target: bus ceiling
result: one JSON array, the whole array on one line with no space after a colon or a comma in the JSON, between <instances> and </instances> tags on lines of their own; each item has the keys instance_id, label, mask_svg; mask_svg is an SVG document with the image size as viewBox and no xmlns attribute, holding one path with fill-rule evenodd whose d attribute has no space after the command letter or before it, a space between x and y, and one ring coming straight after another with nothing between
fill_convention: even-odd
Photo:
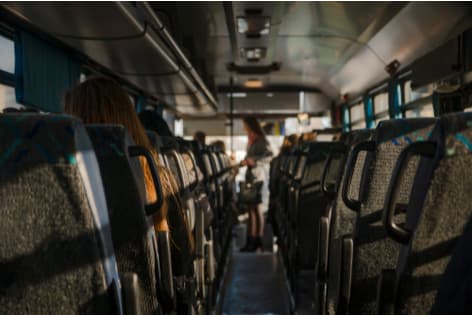
<instances>
[{"instance_id":1,"label":"bus ceiling","mask_svg":"<svg viewBox=\"0 0 472 315\"><path fill-rule=\"evenodd\" d=\"M39 30L52 36L108 69L125 80L175 108L177 112L188 117L229 113L229 99L233 98L234 112L239 115L249 114L290 115L300 111L318 114L329 109L332 104L339 103L341 94L357 97L376 84L390 78L385 68L394 61L399 61L399 72L404 71L414 61L471 26L471 8L466 4L445 5L441 3L387 2L367 3L319 2L220 2L198 3L153 2L90 4L81 3L57 4L17 3L3 3L3 9Z\"/></svg>"}]
</instances>

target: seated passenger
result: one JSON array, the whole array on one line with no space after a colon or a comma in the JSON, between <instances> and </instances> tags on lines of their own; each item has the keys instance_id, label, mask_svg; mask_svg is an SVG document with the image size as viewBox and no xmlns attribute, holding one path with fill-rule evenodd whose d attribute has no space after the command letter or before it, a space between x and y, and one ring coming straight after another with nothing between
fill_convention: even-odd
<instances>
[{"instance_id":1,"label":"seated passenger","mask_svg":"<svg viewBox=\"0 0 472 315\"><path fill-rule=\"evenodd\" d=\"M142 124L146 130L150 130L156 132L159 136L164 137L172 137L174 136L172 132L163 117L156 112L152 107L145 107L145 109L139 114L139 118Z\"/></svg>"},{"instance_id":2,"label":"seated passenger","mask_svg":"<svg viewBox=\"0 0 472 315\"><path fill-rule=\"evenodd\" d=\"M67 92L65 98L65 112L80 117L85 124L119 124L127 128L136 145L140 145L152 152L160 177L165 198L162 209L153 216L155 230L160 231L166 231L170 229L173 271L175 276L187 276L193 274L193 240L178 192L177 185L172 173L159 163L158 154L153 148L137 115L126 91L113 80L101 77L94 77L81 83ZM140 161L144 172L147 202L155 202L157 198L149 166L143 157Z\"/></svg>"},{"instance_id":3,"label":"seated passenger","mask_svg":"<svg viewBox=\"0 0 472 315\"><path fill-rule=\"evenodd\" d=\"M195 141L198 141L203 147L206 143L206 134L202 131L196 131L193 137Z\"/></svg>"},{"instance_id":4,"label":"seated passenger","mask_svg":"<svg viewBox=\"0 0 472 315\"><path fill-rule=\"evenodd\" d=\"M217 140L213 141L210 145L211 146L213 146L217 148L222 152L225 153L226 151L226 149L225 142L221 140Z\"/></svg>"},{"instance_id":5,"label":"seated passenger","mask_svg":"<svg viewBox=\"0 0 472 315\"><path fill-rule=\"evenodd\" d=\"M317 136L318 136L317 132L306 132L301 135L298 141L300 142L298 143L306 143L313 142L317 140Z\"/></svg>"}]
</instances>

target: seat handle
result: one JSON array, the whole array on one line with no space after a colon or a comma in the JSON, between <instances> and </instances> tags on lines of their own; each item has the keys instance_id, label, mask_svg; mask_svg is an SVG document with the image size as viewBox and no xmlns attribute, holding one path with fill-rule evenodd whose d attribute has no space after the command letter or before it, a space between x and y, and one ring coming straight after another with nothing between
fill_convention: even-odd
<instances>
[{"instance_id":1,"label":"seat handle","mask_svg":"<svg viewBox=\"0 0 472 315\"><path fill-rule=\"evenodd\" d=\"M186 175L183 170L185 169L185 166L184 166L179 154L178 154L176 150L172 150L170 154L174 157L177 164L178 178L179 176L181 183L182 181L182 190L185 190L188 186L188 179Z\"/></svg>"},{"instance_id":2,"label":"seat handle","mask_svg":"<svg viewBox=\"0 0 472 315\"><path fill-rule=\"evenodd\" d=\"M359 153L363 151L368 152L375 152L376 146L376 141L365 141L358 144L354 147L349 155L343 183L342 192L342 199L346 206L355 212L359 212L361 207L361 201L352 199L349 196L349 189L351 185L353 173L358 159Z\"/></svg>"},{"instance_id":3,"label":"seat handle","mask_svg":"<svg viewBox=\"0 0 472 315\"><path fill-rule=\"evenodd\" d=\"M175 309L175 290L173 274L172 263L170 240L168 231L158 231L157 235L157 239L160 262L160 268L161 272L160 277L160 294L161 302L165 308L171 310Z\"/></svg>"},{"instance_id":4,"label":"seat handle","mask_svg":"<svg viewBox=\"0 0 472 315\"><path fill-rule=\"evenodd\" d=\"M346 152L346 146L343 144L338 145L340 146L333 147L326 160L324 166L321 178L321 189L324 195L328 197L333 197L333 199L336 195L336 188L332 189L333 190L329 189L327 181L328 174L330 173L332 161L333 161L336 155L341 154L345 154Z\"/></svg>"},{"instance_id":5,"label":"seat handle","mask_svg":"<svg viewBox=\"0 0 472 315\"><path fill-rule=\"evenodd\" d=\"M433 159L437 150L437 146L436 142L430 141L425 141L423 142L416 142L411 144L401 152L394 167L387 192L384 204L384 209L382 217L382 221L388 235L393 239L400 243L405 244L409 242L411 236L411 232L395 223L394 218L396 210L399 206L396 202L400 185L400 181L412 157L417 156ZM405 205L399 205L404 209Z\"/></svg>"},{"instance_id":6,"label":"seat handle","mask_svg":"<svg viewBox=\"0 0 472 315\"><path fill-rule=\"evenodd\" d=\"M121 278L122 286L122 290L124 298L124 302L126 313L126 315L142 315L140 303L141 295L139 283L139 279L136 273L129 272L124 274Z\"/></svg>"},{"instance_id":7,"label":"seat handle","mask_svg":"<svg viewBox=\"0 0 472 315\"><path fill-rule=\"evenodd\" d=\"M140 156L145 158L150 169L151 175L154 183L154 187L156 192L157 200L154 202L145 206L145 211L147 216L153 215L155 213L160 210L163 204L164 200L164 195L162 190L162 186L155 163L152 155L149 150L141 146L136 145L128 146L128 150L130 157L138 157Z\"/></svg>"},{"instance_id":8,"label":"seat handle","mask_svg":"<svg viewBox=\"0 0 472 315\"><path fill-rule=\"evenodd\" d=\"M329 225L329 218L325 216L320 218L319 225L318 253L317 266L317 280L321 282L326 282L328 277L328 270L329 248L329 232L330 234Z\"/></svg>"}]
</instances>

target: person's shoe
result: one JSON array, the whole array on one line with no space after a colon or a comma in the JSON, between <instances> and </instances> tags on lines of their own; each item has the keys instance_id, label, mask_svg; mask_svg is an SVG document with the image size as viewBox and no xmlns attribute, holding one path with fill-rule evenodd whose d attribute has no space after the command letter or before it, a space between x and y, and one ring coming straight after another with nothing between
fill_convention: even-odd
<instances>
[{"instance_id":1,"label":"person's shoe","mask_svg":"<svg viewBox=\"0 0 472 315\"><path fill-rule=\"evenodd\" d=\"M254 251L263 252L264 252L264 248L262 238L260 237L256 237L254 242L255 246L255 247Z\"/></svg>"},{"instance_id":2,"label":"person's shoe","mask_svg":"<svg viewBox=\"0 0 472 315\"><path fill-rule=\"evenodd\" d=\"M255 238L248 235L245 247L242 247L240 250L240 252L249 252L254 251Z\"/></svg>"}]
</instances>

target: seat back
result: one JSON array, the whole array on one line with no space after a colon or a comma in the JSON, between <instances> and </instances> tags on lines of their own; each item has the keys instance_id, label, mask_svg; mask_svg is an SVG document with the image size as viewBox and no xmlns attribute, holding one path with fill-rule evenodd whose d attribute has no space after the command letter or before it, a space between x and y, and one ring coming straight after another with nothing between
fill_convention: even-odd
<instances>
[{"instance_id":1,"label":"seat back","mask_svg":"<svg viewBox=\"0 0 472 315\"><path fill-rule=\"evenodd\" d=\"M302 174L295 207L295 225L297 249L296 251L297 261L297 267L300 269L314 269L318 242L318 222L326 207L330 199L322 193L320 183L323 170L324 164L334 142L315 142L309 144L305 165ZM295 176L299 175L295 173Z\"/></svg>"},{"instance_id":2,"label":"seat back","mask_svg":"<svg viewBox=\"0 0 472 315\"><path fill-rule=\"evenodd\" d=\"M436 293L456 243L472 213L470 198L470 187L472 187L472 173L470 167L472 160L472 113L460 113L443 116L438 122L429 140L436 145L436 152L434 158L422 158L416 175L407 209L407 216L405 230L414 232L409 234L409 241L403 246L397 265L397 311L407 314L425 314L430 311L434 302Z\"/></svg>"},{"instance_id":3,"label":"seat back","mask_svg":"<svg viewBox=\"0 0 472 315\"><path fill-rule=\"evenodd\" d=\"M324 231L326 235L318 239L325 239L327 246L327 252L323 253L328 259L323 259L326 263L321 267L318 266L318 281L323 282L321 292L316 293L315 299L321 313L326 311L330 314L335 314L337 307L337 300L339 296L339 290L341 283L341 253L342 237L353 230L357 214L350 209L343 201L343 192L348 168L346 164L340 180L340 186L336 193L336 197L332 205L328 208L323 220L325 224ZM353 166L351 184L346 191L351 198L359 199L362 194L361 184L364 180L367 167L366 168L367 153L361 152L358 157ZM350 156L354 146L373 137L375 131L369 130L361 130L350 133L352 134L346 141L347 149Z\"/></svg>"},{"instance_id":4,"label":"seat back","mask_svg":"<svg viewBox=\"0 0 472 315\"><path fill-rule=\"evenodd\" d=\"M388 237L382 222L382 214L389 181L397 159L402 150L409 144L418 141L423 141L431 131L436 120L432 118L419 118L417 119L399 119L380 122L376 130L373 157L369 166L369 178L365 186L366 193L360 209L355 228L353 232L354 250L352 258L352 272L349 310L354 313L374 313L376 309L376 288L377 278L381 273L382 269L390 269L394 267L399 250L399 245ZM416 169L419 164L411 163L410 167L403 175L402 187L397 196L398 204L404 204L410 191ZM400 214L395 218L400 221L404 221L404 214ZM345 287L348 293L349 288Z\"/></svg>"},{"instance_id":5,"label":"seat back","mask_svg":"<svg viewBox=\"0 0 472 315\"><path fill-rule=\"evenodd\" d=\"M145 213L146 197L144 186L143 174L139 160L130 156L129 148L134 144L125 128L118 125L88 125L86 128L95 150L100 168L100 172L103 180L112 230L112 235L120 274L131 272L138 274L140 290L140 299L139 304L142 314L152 314L158 312L156 263L156 254L154 244L156 244L152 218L147 218Z\"/></svg>"},{"instance_id":6,"label":"seat back","mask_svg":"<svg viewBox=\"0 0 472 315\"><path fill-rule=\"evenodd\" d=\"M2 136L0 140L0 198L1 202L0 211L2 218L0 222L0 271L1 275L0 314L62 313L66 310L70 313L93 314L122 314L119 280L110 232L110 224L99 170L93 148L82 124L75 118L59 115L25 114L0 114L0 128Z\"/></svg>"}]
</instances>

